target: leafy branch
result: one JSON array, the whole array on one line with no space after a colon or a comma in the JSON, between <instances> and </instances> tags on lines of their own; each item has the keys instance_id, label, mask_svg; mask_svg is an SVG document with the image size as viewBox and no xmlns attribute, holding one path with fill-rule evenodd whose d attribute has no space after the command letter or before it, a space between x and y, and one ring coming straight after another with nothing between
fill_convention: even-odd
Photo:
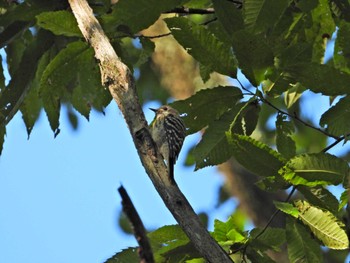
<instances>
[{"instance_id":1,"label":"leafy branch","mask_svg":"<svg viewBox=\"0 0 350 263\"><path fill-rule=\"evenodd\" d=\"M280 114L285 115L298 121L306 126L318 131L327 136L335 139L335 141L320 151L321 153L325 153L345 139L350 135L349 134L342 136L336 136L329 133L319 128L313 126L301 119L296 114L292 115L278 108L265 98L263 96L261 92L259 91L255 94L244 86L238 78L237 80L242 89L247 92L247 94L258 98L264 103L265 103L274 109ZM249 242L248 242L239 248L234 251L236 252L242 250L243 258L246 253L246 251L251 242L252 241L257 239L263 235L276 217L282 210L276 209L262 230ZM285 202L289 202L294 193L297 189L297 185L294 185L291 190L289 194L285 200Z\"/></svg>"},{"instance_id":2,"label":"leafy branch","mask_svg":"<svg viewBox=\"0 0 350 263\"><path fill-rule=\"evenodd\" d=\"M184 231L192 242L196 249L210 262L233 262L228 255L213 238L203 225L186 198L176 184L171 183L166 166L161 155L158 151L152 138L136 92L135 81L130 70L120 59L117 55L99 23L93 13L86 0L68 0L79 27L87 42L91 45L95 52L95 56L99 63L103 85L107 86L113 98L118 105L126 121L141 161L148 175L165 204Z\"/></svg>"},{"instance_id":3,"label":"leafy branch","mask_svg":"<svg viewBox=\"0 0 350 263\"><path fill-rule=\"evenodd\" d=\"M281 114L289 117L301 123L306 126L319 132L329 137L336 139L337 141L340 140L338 143L344 139L343 136L339 137L329 133L326 131L320 128L314 126L308 123L299 117L296 113L292 114L289 113L280 109L264 97L262 93L261 93L258 89L256 94L251 91L245 87L244 86L239 79L236 79L239 84L243 90L244 90L249 94L256 97L262 102L266 104L277 111L277 112Z\"/></svg>"}]
</instances>

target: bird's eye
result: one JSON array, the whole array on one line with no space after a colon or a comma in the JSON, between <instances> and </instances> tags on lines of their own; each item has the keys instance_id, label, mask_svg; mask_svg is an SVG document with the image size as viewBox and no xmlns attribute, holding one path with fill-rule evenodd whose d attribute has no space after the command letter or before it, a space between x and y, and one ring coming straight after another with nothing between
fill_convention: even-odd
<instances>
[{"instance_id":1,"label":"bird's eye","mask_svg":"<svg viewBox=\"0 0 350 263\"><path fill-rule=\"evenodd\" d=\"M169 109L166 107L162 108L166 111Z\"/></svg>"}]
</instances>

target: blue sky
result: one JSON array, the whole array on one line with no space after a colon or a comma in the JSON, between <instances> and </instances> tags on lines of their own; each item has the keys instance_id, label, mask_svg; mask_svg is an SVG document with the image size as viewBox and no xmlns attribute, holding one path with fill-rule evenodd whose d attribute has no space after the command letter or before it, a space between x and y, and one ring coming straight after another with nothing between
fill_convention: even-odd
<instances>
[{"instance_id":1,"label":"blue sky","mask_svg":"<svg viewBox=\"0 0 350 263\"><path fill-rule=\"evenodd\" d=\"M14 263L21 262L37 263L54 262L101 262L122 249L136 244L134 238L125 234L119 229L117 219L121 206L117 188L122 184L127 189L147 228L152 229L168 224L175 224L174 220L163 204L142 167L123 118L113 101L106 111L106 116L96 112L92 113L90 123L81 117L79 131L73 131L68 124L64 109L61 119L61 132L55 139L43 112L28 141L21 114L17 114L8 126L3 153L0 160L0 262ZM211 229L214 217L224 221L234 208L234 201L232 200L218 210L212 210L215 204L219 185L223 180L214 168L207 168L193 173L193 167L187 168L182 166L186 152L198 139L198 135L187 137L175 173L179 185L197 212L211 212ZM147 110L148 106L157 107L156 103L145 107L148 120L152 120L154 112Z\"/></svg>"}]
</instances>

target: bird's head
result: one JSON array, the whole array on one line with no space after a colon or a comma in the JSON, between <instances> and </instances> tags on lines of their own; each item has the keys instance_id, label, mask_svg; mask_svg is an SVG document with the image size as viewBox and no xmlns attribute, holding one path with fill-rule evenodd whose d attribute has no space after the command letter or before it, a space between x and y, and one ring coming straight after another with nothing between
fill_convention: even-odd
<instances>
[{"instance_id":1,"label":"bird's head","mask_svg":"<svg viewBox=\"0 0 350 263\"><path fill-rule=\"evenodd\" d=\"M178 111L168 105L164 105L159 108L157 109L150 108L150 110L154 111L156 115L157 116L161 116L165 117L169 115L178 116L179 116L179 115Z\"/></svg>"}]
</instances>

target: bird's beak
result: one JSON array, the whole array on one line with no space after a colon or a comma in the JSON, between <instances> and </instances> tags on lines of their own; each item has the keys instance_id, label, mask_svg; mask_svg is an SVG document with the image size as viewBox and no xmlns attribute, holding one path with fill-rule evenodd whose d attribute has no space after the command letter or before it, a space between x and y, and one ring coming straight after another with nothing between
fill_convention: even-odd
<instances>
[{"instance_id":1,"label":"bird's beak","mask_svg":"<svg viewBox=\"0 0 350 263\"><path fill-rule=\"evenodd\" d=\"M156 113L158 110L159 109L149 108L151 110Z\"/></svg>"}]
</instances>

